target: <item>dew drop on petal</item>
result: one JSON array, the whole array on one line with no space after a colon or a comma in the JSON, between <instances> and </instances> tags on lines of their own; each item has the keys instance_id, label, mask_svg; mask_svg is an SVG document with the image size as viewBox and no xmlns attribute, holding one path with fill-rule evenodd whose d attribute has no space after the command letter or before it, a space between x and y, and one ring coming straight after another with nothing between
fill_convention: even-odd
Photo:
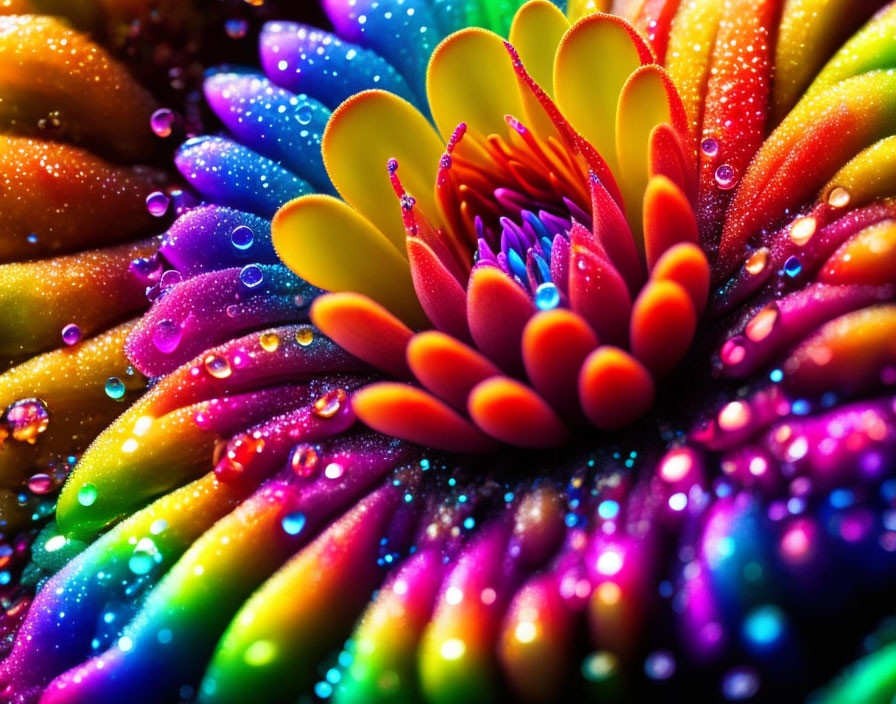
<instances>
[{"instance_id":1,"label":"dew drop on petal","mask_svg":"<svg viewBox=\"0 0 896 704\"><path fill-rule=\"evenodd\" d=\"M120 399L125 395L126 389L124 384L119 377L110 377L105 384L105 392L108 397L116 400Z\"/></svg>"},{"instance_id":2,"label":"dew drop on petal","mask_svg":"<svg viewBox=\"0 0 896 704\"><path fill-rule=\"evenodd\" d=\"M791 226L790 233L790 239L799 246L803 246L809 242L815 234L817 226L817 222L814 217L808 216L795 220Z\"/></svg>"},{"instance_id":3,"label":"dew drop on petal","mask_svg":"<svg viewBox=\"0 0 896 704\"><path fill-rule=\"evenodd\" d=\"M160 191L155 191L147 196L146 201L146 206L149 213L154 216L159 217L163 216L167 211L170 201L169 197L164 193Z\"/></svg>"},{"instance_id":4,"label":"dew drop on petal","mask_svg":"<svg viewBox=\"0 0 896 704\"><path fill-rule=\"evenodd\" d=\"M762 248L753 252L746 261L745 268L747 272L753 275L758 275L764 270L768 260L768 256L769 252L767 248Z\"/></svg>"},{"instance_id":5,"label":"dew drop on petal","mask_svg":"<svg viewBox=\"0 0 896 704\"><path fill-rule=\"evenodd\" d=\"M47 406L43 400L35 398L18 400L9 405L3 414L2 422L6 430L14 440L34 444L38 435L44 432L49 424L49 414Z\"/></svg>"},{"instance_id":6,"label":"dew drop on petal","mask_svg":"<svg viewBox=\"0 0 896 704\"><path fill-rule=\"evenodd\" d=\"M843 208L850 204L851 199L851 195L848 190L842 187L836 187L829 192L827 201L830 206L836 208Z\"/></svg>"},{"instance_id":7,"label":"dew drop on petal","mask_svg":"<svg viewBox=\"0 0 896 704\"><path fill-rule=\"evenodd\" d=\"M799 260L796 256L791 256L784 262L784 272L788 277L793 278L797 277L802 272L802 266Z\"/></svg>"},{"instance_id":8,"label":"dew drop on petal","mask_svg":"<svg viewBox=\"0 0 896 704\"><path fill-rule=\"evenodd\" d=\"M159 351L166 354L173 352L178 346L182 337L182 331L180 325L169 319L165 319L158 322L155 327L152 334L152 339L154 344Z\"/></svg>"},{"instance_id":9,"label":"dew drop on petal","mask_svg":"<svg viewBox=\"0 0 896 704\"><path fill-rule=\"evenodd\" d=\"M158 550L154 542L149 538L143 538L137 544L133 552L128 561L128 566L131 572L138 576L148 574L156 563L156 557Z\"/></svg>"},{"instance_id":10,"label":"dew drop on petal","mask_svg":"<svg viewBox=\"0 0 896 704\"><path fill-rule=\"evenodd\" d=\"M174 113L169 108L161 108L152 113L150 120L150 125L153 133L162 138L170 136L172 132L172 128L174 121Z\"/></svg>"},{"instance_id":11,"label":"dew drop on petal","mask_svg":"<svg viewBox=\"0 0 896 704\"><path fill-rule=\"evenodd\" d=\"M300 533L304 527L307 519L303 513L298 511L287 514L282 520L282 527L285 532L290 535L296 535Z\"/></svg>"},{"instance_id":12,"label":"dew drop on petal","mask_svg":"<svg viewBox=\"0 0 896 704\"><path fill-rule=\"evenodd\" d=\"M64 343L69 346L72 346L76 344L81 340L82 332L78 325L72 323L65 326L62 330L62 338Z\"/></svg>"},{"instance_id":13,"label":"dew drop on petal","mask_svg":"<svg viewBox=\"0 0 896 704\"><path fill-rule=\"evenodd\" d=\"M748 323L745 330L746 335L752 342L760 342L769 336L773 330L779 318L779 311L776 303L771 303L756 314Z\"/></svg>"},{"instance_id":14,"label":"dew drop on petal","mask_svg":"<svg viewBox=\"0 0 896 704\"><path fill-rule=\"evenodd\" d=\"M219 354L214 353L206 356L203 361L204 367L209 375L217 379L226 379L231 375L232 371L230 364L226 358Z\"/></svg>"},{"instance_id":15,"label":"dew drop on petal","mask_svg":"<svg viewBox=\"0 0 896 704\"><path fill-rule=\"evenodd\" d=\"M719 149L719 143L714 137L708 137L701 142L701 150L704 155L711 158L715 157L718 153Z\"/></svg>"},{"instance_id":16,"label":"dew drop on petal","mask_svg":"<svg viewBox=\"0 0 896 704\"><path fill-rule=\"evenodd\" d=\"M262 283L264 277L261 268L256 264L248 264L242 268L239 275L240 281L248 288L254 288L258 286Z\"/></svg>"},{"instance_id":17,"label":"dew drop on petal","mask_svg":"<svg viewBox=\"0 0 896 704\"><path fill-rule=\"evenodd\" d=\"M307 103L303 103L296 111L296 119L299 124L303 125L307 125L311 122L313 114L311 106Z\"/></svg>"},{"instance_id":18,"label":"dew drop on petal","mask_svg":"<svg viewBox=\"0 0 896 704\"><path fill-rule=\"evenodd\" d=\"M268 352L275 352L279 347L280 339L276 332L268 332L261 335L259 339L259 343L262 348L263 349Z\"/></svg>"},{"instance_id":19,"label":"dew drop on petal","mask_svg":"<svg viewBox=\"0 0 896 704\"><path fill-rule=\"evenodd\" d=\"M251 228L244 225L240 225L233 230L231 234L231 243L237 250L244 251L250 248L254 241L254 234Z\"/></svg>"},{"instance_id":20,"label":"dew drop on petal","mask_svg":"<svg viewBox=\"0 0 896 704\"><path fill-rule=\"evenodd\" d=\"M28 488L32 493L40 495L50 492L54 486L54 482L51 476L45 473L38 473L30 476L28 483Z\"/></svg>"},{"instance_id":21,"label":"dew drop on petal","mask_svg":"<svg viewBox=\"0 0 896 704\"><path fill-rule=\"evenodd\" d=\"M541 310L550 310L556 308L560 302L560 296L559 291L556 285L550 282L546 282L539 285L536 290L534 298L537 307Z\"/></svg>"},{"instance_id":22,"label":"dew drop on petal","mask_svg":"<svg viewBox=\"0 0 896 704\"><path fill-rule=\"evenodd\" d=\"M347 399L347 393L343 388L338 388L327 392L315 400L313 407L313 411L316 416L327 419L336 415L344 405Z\"/></svg>"},{"instance_id":23,"label":"dew drop on petal","mask_svg":"<svg viewBox=\"0 0 896 704\"><path fill-rule=\"evenodd\" d=\"M298 445L293 451L290 460L290 465L295 474L302 477L307 477L313 474L319 463L319 455L313 447L306 445Z\"/></svg>"},{"instance_id":24,"label":"dew drop on petal","mask_svg":"<svg viewBox=\"0 0 896 704\"><path fill-rule=\"evenodd\" d=\"M735 168L728 164L723 164L716 169L715 174L715 181L718 187L723 190L729 190L735 186L737 181L737 174Z\"/></svg>"},{"instance_id":25,"label":"dew drop on petal","mask_svg":"<svg viewBox=\"0 0 896 704\"><path fill-rule=\"evenodd\" d=\"M87 507L93 505L96 500L98 492L95 486L91 483L84 483L78 492L77 499L80 505Z\"/></svg>"},{"instance_id":26,"label":"dew drop on petal","mask_svg":"<svg viewBox=\"0 0 896 704\"><path fill-rule=\"evenodd\" d=\"M295 336L299 345L306 347L312 343L314 335L313 334L313 329L309 326L302 326L297 329Z\"/></svg>"}]
</instances>

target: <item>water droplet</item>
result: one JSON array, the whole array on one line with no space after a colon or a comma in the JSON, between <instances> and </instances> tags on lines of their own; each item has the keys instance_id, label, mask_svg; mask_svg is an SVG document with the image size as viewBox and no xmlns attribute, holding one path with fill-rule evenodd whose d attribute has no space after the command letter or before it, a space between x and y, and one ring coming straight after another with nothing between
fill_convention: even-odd
<instances>
[{"instance_id":1,"label":"water droplet","mask_svg":"<svg viewBox=\"0 0 896 704\"><path fill-rule=\"evenodd\" d=\"M779 318L779 311L775 303L771 303L756 314L748 323L745 330L747 337L754 342L759 342L767 338L771 333Z\"/></svg>"},{"instance_id":2,"label":"water droplet","mask_svg":"<svg viewBox=\"0 0 896 704\"><path fill-rule=\"evenodd\" d=\"M546 282L537 287L534 298L537 307L541 310L550 310L556 308L560 302L560 294L556 285L550 282Z\"/></svg>"},{"instance_id":3,"label":"water droplet","mask_svg":"<svg viewBox=\"0 0 896 704\"><path fill-rule=\"evenodd\" d=\"M259 339L259 343L262 348L263 349L268 352L274 352L278 349L280 340L276 332L268 332L261 335Z\"/></svg>"},{"instance_id":4,"label":"water droplet","mask_svg":"<svg viewBox=\"0 0 896 704\"><path fill-rule=\"evenodd\" d=\"M746 271L754 276L762 272L767 264L769 251L767 248L762 248L753 252L747 260L745 264Z\"/></svg>"},{"instance_id":5,"label":"water droplet","mask_svg":"<svg viewBox=\"0 0 896 704\"><path fill-rule=\"evenodd\" d=\"M152 336L153 342L157 349L164 354L168 354L174 351L178 346L182 337L182 330L180 325L169 319L163 319L156 324Z\"/></svg>"},{"instance_id":6,"label":"water droplet","mask_svg":"<svg viewBox=\"0 0 896 704\"><path fill-rule=\"evenodd\" d=\"M171 109L162 108L157 110L151 115L150 124L153 133L160 137L164 138L170 136L172 132L172 128L174 121L174 114Z\"/></svg>"},{"instance_id":7,"label":"water droplet","mask_svg":"<svg viewBox=\"0 0 896 704\"><path fill-rule=\"evenodd\" d=\"M147 196L146 201L146 206L149 213L156 217L160 217L164 215L168 208L170 201L169 197L164 193L160 191L155 191Z\"/></svg>"},{"instance_id":8,"label":"water droplet","mask_svg":"<svg viewBox=\"0 0 896 704\"><path fill-rule=\"evenodd\" d=\"M344 473L345 469L343 465L337 462L331 462L326 467L324 471L324 476L329 479L339 479Z\"/></svg>"},{"instance_id":9,"label":"water droplet","mask_svg":"<svg viewBox=\"0 0 896 704\"><path fill-rule=\"evenodd\" d=\"M312 343L314 335L313 334L313 329L309 326L302 326L297 329L295 335L296 340L301 346L306 347Z\"/></svg>"},{"instance_id":10,"label":"water droplet","mask_svg":"<svg viewBox=\"0 0 896 704\"><path fill-rule=\"evenodd\" d=\"M746 355L746 349L742 343L740 337L736 337L725 342L722 348L720 355L723 364L730 366L738 365L743 361Z\"/></svg>"},{"instance_id":11,"label":"water droplet","mask_svg":"<svg viewBox=\"0 0 896 704\"><path fill-rule=\"evenodd\" d=\"M137 544L132 555L129 559L128 564L130 571L136 575L143 575L148 574L156 563L156 557L158 550L154 542L149 538L143 538Z\"/></svg>"},{"instance_id":12,"label":"water droplet","mask_svg":"<svg viewBox=\"0 0 896 704\"><path fill-rule=\"evenodd\" d=\"M714 137L708 137L701 142L701 152L708 157L713 158L718 154L719 148L719 143Z\"/></svg>"},{"instance_id":13,"label":"water droplet","mask_svg":"<svg viewBox=\"0 0 896 704\"><path fill-rule=\"evenodd\" d=\"M290 464L293 470L298 476L305 477L311 476L315 471L319 463L319 455L313 447L306 445L299 445L294 449L290 459Z\"/></svg>"},{"instance_id":14,"label":"water droplet","mask_svg":"<svg viewBox=\"0 0 896 704\"><path fill-rule=\"evenodd\" d=\"M240 225L233 230L231 234L231 242L234 247L240 251L244 251L250 248L254 241L254 234L251 228L244 225Z\"/></svg>"},{"instance_id":15,"label":"water droplet","mask_svg":"<svg viewBox=\"0 0 896 704\"><path fill-rule=\"evenodd\" d=\"M223 481L233 480L239 477L246 469L255 457L263 451L265 444L263 438L257 438L247 434L241 434L231 439L227 444L226 450L214 469L216 476Z\"/></svg>"},{"instance_id":16,"label":"water droplet","mask_svg":"<svg viewBox=\"0 0 896 704\"><path fill-rule=\"evenodd\" d=\"M802 272L802 266L799 260L796 256L791 256L786 261L784 265L784 272L788 277L793 278L797 277Z\"/></svg>"},{"instance_id":17,"label":"water droplet","mask_svg":"<svg viewBox=\"0 0 896 704\"><path fill-rule=\"evenodd\" d=\"M228 360L220 354L210 354L205 357L203 364L209 375L217 379L226 379L231 375L232 371Z\"/></svg>"},{"instance_id":18,"label":"water droplet","mask_svg":"<svg viewBox=\"0 0 896 704\"><path fill-rule=\"evenodd\" d=\"M64 343L69 346L72 346L76 344L81 340L82 332L78 325L73 323L65 326L62 330L62 338Z\"/></svg>"},{"instance_id":19,"label":"water droplet","mask_svg":"<svg viewBox=\"0 0 896 704\"><path fill-rule=\"evenodd\" d=\"M310 123L312 119L313 113L312 107L308 103L304 103L296 110L296 120L302 125L306 125Z\"/></svg>"},{"instance_id":20,"label":"water droplet","mask_svg":"<svg viewBox=\"0 0 896 704\"><path fill-rule=\"evenodd\" d=\"M233 18L225 21L225 31L228 37L235 39L240 39L246 35L248 28L248 23L245 19L237 18Z\"/></svg>"},{"instance_id":21,"label":"water droplet","mask_svg":"<svg viewBox=\"0 0 896 704\"><path fill-rule=\"evenodd\" d=\"M718 424L721 429L727 431L732 431L742 429L750 422L751 416L751 411L749 406L742 401L732 401L724 406L718 415Z\"/></svg>"},{"instance_id":22,"label":"water droplet","mask_svg":"<svg viewBox=\"0 0 896 704\"><path fill-rule=\"evenodd\" d=\"M45 473L38 473L31 476L28 482L28 489L35 494L41 495L50 492L54 487L54 482L51 476Z\"/></svg>"},{"instance_id":23,"label":"water droplet","mask_svg":"<svg viewBox=\"0 0 896 704\"><path fill-rule=\"evenodd\" d=\"M18 400L8 406L2 417L2 422L8 432L14 440L35 444L37 436L45 431L49 424L49 414L45 401L35 398Z\"/></svg>"},{"instance_id":24,"label":"water droplet","mask_svg":"<svg viewBox=\"0 0 896 704\"><path fill-rule=\"evenodd\" d=\"M160 280L160 285L163 290L167 290L184 280L182 274L177 270L173 269L169 269L162 274Z\"/></svg>"},{"instance_id":25,"label":"water droplet","mask_svg":"<svg viewBox=\"0 0 896 704\"><path fill-rule=\"evenodd\" d=\"M119 377L110 377L105 384L105 391L106 395L115 400L121 399L125 395L126 387Z\"/></svg>"},{"instance_id":26,"label":"water droplet","mask_svg":"<svg viewBox=\"0 0 896 704\"><path fill-rule=\"evenodd\" d=\"M843 208L850 204L851 199L851 195L848 190L842 187L836 187L830 191L827 201L830 206L836 208Z\"/></svg>"},{"instance_id":27,"label":"water droplet","mask_svg":"<svg viewBox=\"0 0 896 704\"><path fill-rule=\"evenodd\" d=\"M729 190L735 186L737 181L737 174L735 168L728 164L723 164L716 169L715 174L715 180L719 188L723 190Z\"/></svg>"},{"instance_id":28,"label":"water droplet","mask_svg":"<svg viewBox=\"0 0 896 704\"><path fill-rule=\"evenodd\" d=\"M405 210L409 211L413 208L416 203L416 199L408 194L401 195L400 201L401 205Z\"/></svg>"},{"instance_id":29,"label":"water droplet","mask_svg":"<svg viewBox=\"0 0 896 704\"><path fill-rule=\"evenodd\" d=\"M163 265L160 259L156 254L150 257L144 257L133 259L129 265L129 271L141 280L146 283L159 281L162 274Z\"/></svg>"},{"instance_id":30,"label":"water droplet","mask_svg":"<svg viewBox=\"0 0 896 704\"><path fill-rule=\"evenodd\" d=\"M78 492L77 497L79 504L86 507L93 505L96 500L98 492L95 486L91 483L84 483Z\"/></svg>"},{"instance_id":31,"label":"water droplet","mask_svg":"<svg viewBox=\"0 0 896 704\"><path fill-rule=\"evenodd\" d=\"M313 407L314 414L325 419L331 418L337 414L346 402L347 398L347 393L343 388L338 388L329 391L315 400Z\"/></svg>"},{"instance_id":32,"label":"water droplet","mask_svg":"<svg viewBox=\"0 0 896 704\"><path fill-rule=\"evenodd\" d=\"M282 520L282 527L285 532L290 535L296 535L302 531L306 523L306 516L301 512L296 511L286 515Z\"/></svg>"},{"instance_id":33,"label":"water droplet","mask_svg":"<svg viewBox=\"0 0 896 704\"><path fill-rule=\"evenodd\" d=\"M817 226L817 222L814 217L808 216L797 219L792 223L790 231L790 239L799 246L803 246L809 242L815 234Z\"/></svg>"},{"instance_id":34,"label":"water droplet","mask_svg":"<svg viewBox=\"0 0 896 704\"><path fill-rule=\"evenodd\" d=\"M256 264L250 264L243 267L239 275L240 281L248 288L254 288L262 283L264 276L261 268Z\"/></svg>"}]
</instances>

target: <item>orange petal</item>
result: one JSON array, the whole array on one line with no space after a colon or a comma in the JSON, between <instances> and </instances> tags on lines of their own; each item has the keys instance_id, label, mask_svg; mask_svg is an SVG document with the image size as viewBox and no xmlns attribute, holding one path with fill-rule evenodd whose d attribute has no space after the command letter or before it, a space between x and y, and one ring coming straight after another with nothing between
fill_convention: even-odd
<instances>
[{"instance_id":1,"label":"orange petal","mask_svg":"<svg viewBox=\"0 0 896 704\"><path fill-rule=\"evenodd\" d=\"M468 394L475 385L487 378L500 375L500 370L488 359L455 338L437 331L427 331L415 335L410 341L407 347L407 362L414 375L426 388L458 409L466 411Z\"/></svg>"},{"instance_id":2,"label":"orange petal","mask_svg":"<svg viewBox=\"0 0 896 704\"><path fill-rule=\"evenodd\" d=\"M522 342L523 356L527 375L535 389L559 412L565 417L578 415L578 378L579 370L586 357L598 344L598 338L585 320L570 310L559 308L540 312L531 318L524 329Z\"/></svg>"},{"instance_id":3,"label":"orange petal","mask_svg":"<svg viewBox=\"0 0 896 704\"><path fill-rule=\"evenodd\" d=\"M690 203L685 195L677 185L664 176L654 176L649 182L644 196L643 211L645 251L648 269L651 271L663 253L676 244L684 242L699 243L699 239L696 219Z\"/></svg>"},{"instance_id":4,"label":"orange petal","mask_svg":"<svg viewBox=\"0 0 896 704\"><path fill-rule=\"evenodd\" d=\"M345 350L375 367L400 378L407 378L411 376L405 357L405 350L413 334L410 329L383 307L365 296L356 293L344 292L324 295L316 299L311 309L311 318L317 327Z\"/></svg>"},{"instance_id":5,"label":"orange petal","mask_svg":"<svg viewBox=\"0 0 896 704\"><path fill-rule=\"evenodd\" d=\"M593 351L583 363L579 376L579 397L582 408L590 421L597 427L604 430L615 430L628 425L642 416L649 410L654 398L654 383L650 374L643 365L623 350L605 344Z\"/></svg>"},{"instance_id":6,"label":"orange petal","mask_svg":"<svg viewBox=\"0 0 896 704\"><path fill-rule=\"evenodd\" d=\"M696 329L697 316L693 302L687 292L678 284L664 280L651 280L637 298L632 309L630 335L632 353L656 376L665 376L683 358L689 347Z\"/></svg>"},{"instance_id":7,"label":"orange petal","mask_svg":"<svg viewBox=\"0 0 896 704\"><path fill-rule=\"evenodd\" d=\"M469 412L476 424L490 435L506 443L518 446L537 448L558 446L569 440L569 432L549 405L528 386L507 377L493 377L480 382L470 393L468 403Z\"/></svg>"},{"instance_id":8,"label":"orange petal","mask_svg":"<svg viewBox=\"0 0 896 704\"><path fill-rule=\"evenodd\" d=\"M535 308L529 296L506 275L494 266L478 266L472 271L467 294L467 312L470 331L477 347L503 369L510 373L522 373L523 368L520 344L523 329L528 320L535 312Z\"/></svg>"},{"instance_id":9,"label":"orange petal","mask_svg":"<svg viewBox=\"0 0 896 704\"><path fill-rule=\"evenodd\" d=\"M680 243L667 250L658 260L651 273L651 278L657 280L667 280L676 283L688 292L698 316L702 314L706 306L710 285L710 270L708 262L704 253L697 245L686 243Z\"/></svg>"},{"instance_id":10,"label":"orange petal","mask_svg":"<svg viewBox=\"0 0 896 704\"><path fill-rule=\"evenodd\" d=\"M353 400L353 408L359 418L371 428L385 434L436 449L465 453L479 453L491 451L497 447L495 442L449 406L419 388L393 382L381 382L366 387L355 393Z\"/></svg>"}]
</instances>

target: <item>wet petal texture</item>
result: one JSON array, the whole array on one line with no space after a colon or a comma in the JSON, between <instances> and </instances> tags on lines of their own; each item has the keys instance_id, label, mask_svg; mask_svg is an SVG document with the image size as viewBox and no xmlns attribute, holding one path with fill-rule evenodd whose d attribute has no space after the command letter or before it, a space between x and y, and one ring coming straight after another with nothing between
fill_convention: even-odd
<instances>
[{"instance_id":1,"label":"wet petal texture","mask_svg":"<svg viewBox=\"0 0 896 704\"><path fill-rule=\"evenodd\" d=\"M361 702L748 701L890 702L894 694L891 614L896 565L896 144L894 7L870 0L573 0L325 0L330 32L308 24L311 5L270 0L215 5L137 0L10 0L0 4L0 536L0 699L21 704L155 702Z\"/></svg>"}]
</instances>

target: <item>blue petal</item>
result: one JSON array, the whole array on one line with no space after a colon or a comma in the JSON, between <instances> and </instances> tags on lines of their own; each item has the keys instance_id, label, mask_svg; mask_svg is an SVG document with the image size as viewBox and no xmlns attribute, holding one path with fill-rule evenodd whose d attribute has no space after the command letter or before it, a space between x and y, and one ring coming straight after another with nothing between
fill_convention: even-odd
<instances>
[{"instance_id":1,"label":"blue petal","mask_svg":"<svg viewBox=\"0 0 896 704\"><path fill-rule=\"evenodd\" d=\"M287 201L313 191L309 184L289 171L244 146L225 138L205 136L191 139L182 145L175 159L176 166L191 185L204 197L216 203L251 212L263 217L272 218L277 209Z\"/></svg>"},{"instance_id":2,"label":"blue petal","mask_svg":"<svg viewBox=\"0 0 896 704\"><path fill-rule=\"evenodd\" d=\"M266 23L260 38L260 52L262 67L272 82L295 93L305 93L314 97L332 109L352 95L367 89L378 88L392 92L414 103L413 93L405 80L395 68L375 53L354 44L344 42L332 34L306 25L287 22Z\"/></svg>"},{"instance_id":3,"label":"blue petal","mask_svg":"<svg viewBox=\"0 0 896 704\"><path fill-rule=\"evenodd\" d=\"M321 103L305 95L297 95L275 86L263 76L228 73L216 73L205 80L204 89L207 100L212 109L238 141L260 154L277 162L309 181L320 190L333 191L321 154L321 138L331 113Z\"/></svg>"}]
</instances>

